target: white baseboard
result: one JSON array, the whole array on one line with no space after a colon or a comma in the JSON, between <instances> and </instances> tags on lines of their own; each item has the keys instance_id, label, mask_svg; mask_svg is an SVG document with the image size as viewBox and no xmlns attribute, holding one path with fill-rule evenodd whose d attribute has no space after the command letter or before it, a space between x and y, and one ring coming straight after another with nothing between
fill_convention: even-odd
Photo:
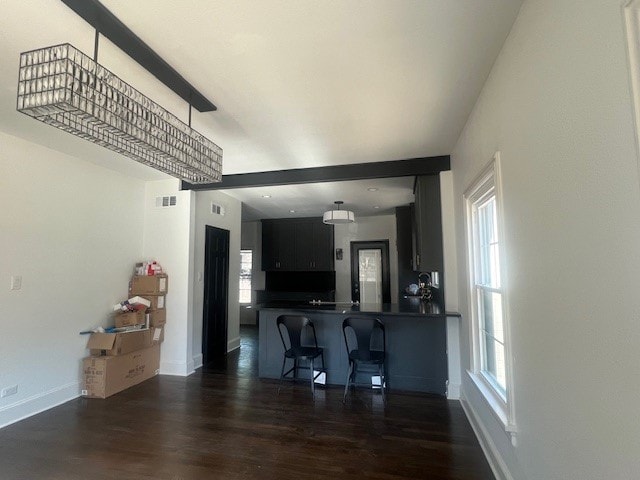
<instances>
[{"instance_id":1,"label":"white baseboard","mask_svg":"<svg viewBox=\"0 0 640 480\"><path fill-rule=\"evenodd\" d=\"M2 428L19 421L47 410L67 402L80 396L81 386L79 382L73 382L27 398L0 408L0 428Z\"/></svg>"},{"instance_id":2,"label":"white baseboard","mask_svg":"<svg viewBox=\"0 0 640 480\"><path fill-rule=\"evenodd\" d=\"M160 374L163 375L181 376L184 377L191 375L194 371L194 365L193 361L191 362L183 362L185 363L177 362L160 362Z\"/></svg>"},{"instance_id":3,"label":"white baseboard","mask_svg":"<svg viewBox=\"0 0 640 480\"><path fill-rule=\"evenodd\" d=\"M461 384L459 383L448 383L447 388L447 399L452 400L460 400Z\"/></svg>"},{"instance_id":4,"label":"white baseboard","mask_svg":"<svg viewBox=\"0 0 640 480\"><path fill-rule=\"evenodd\" d=\"M240 338L239 336L235 338L228 341L227 349L227 353L228 353L240 347Z\"/></svg>"},{"instance_id":5,"label":"white baseboard","mask_svg":"<svg viewBox=\"0 0 640 480\"><path fill-rule=\"evenodd\" d=\"M228 341L227 349L227 353L228 353L240 347L240 337L236 337L235 339ZM203 354L200 353L194 356L193 359L192 364L195 369L199 368L203 366Z\"/></svg>"},{"instance_id":6,"label":"white baseboard","mask_svg":"<svg viewBox=\"0 0 640 480\"><path fill-rule=\"evenodd\" d=\"M470 403L462 393L460 401L467 418L471 425L487 460L497 480L515 480L512 475L490 436Z\"/></svg>"},{"instance_id":7,"label":"white baseboard","mask_svg":"<svg viewBox=\"0 0 640 480\"><path fill-rule=\"evenodd\" d=\"M203 355L201 354L197 354L199 355L194 356L193 360L194 370L203 366Z\"/></svg>"}]
</instances>

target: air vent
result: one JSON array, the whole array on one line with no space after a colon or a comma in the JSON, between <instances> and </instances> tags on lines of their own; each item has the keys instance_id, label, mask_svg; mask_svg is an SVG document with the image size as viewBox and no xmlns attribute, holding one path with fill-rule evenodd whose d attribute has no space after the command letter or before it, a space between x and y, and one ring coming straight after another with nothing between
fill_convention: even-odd
<instances>
[{"instance_id":1,"label":"air vent","mask_svg":"<svg viewBox=\"0 0 640 480\"><path fill-rule=\"evenodd\" d=\"M224 206L213 203L211 205L211 213L224 216L225 214L225 208Z\"/></svg>"},{"instance_id":2,"label":"air vent","mask_svg":"<svg viewBox=\"0 0 640 480\"><path fill-rule=\"evenodd\" d=\"M156 197L156 207L167 207L176 206L177 202L176 196L163 196L161 197Z\"/></svg>"}]
</instances>

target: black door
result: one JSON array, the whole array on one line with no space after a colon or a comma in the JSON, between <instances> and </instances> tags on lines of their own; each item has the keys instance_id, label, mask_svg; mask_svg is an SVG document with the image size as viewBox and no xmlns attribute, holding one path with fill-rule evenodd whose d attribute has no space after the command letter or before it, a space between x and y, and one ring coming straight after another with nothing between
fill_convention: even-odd
<instances>
[{"instance_id":1,"label":"black door","mask_svg":"<svg viewBox=\"0 0 640 480\"><path fill-rule=\"evenodd\" d=\"M224 357L227 352L227 316L228 294L229 238L229 231L206 225L204 281L204 294L202 350L203 354L203 363L207 363L214 359Z\"/></svg>"},{"instance_id":2,"label":"black door","mask_svg":"<svg viewBox=\"0 0 640 480\"><path fill-rule=\"evenodd\" d=\"M389 243L387 239L379 241L363 241L351 242L351 272L352 300L360 302L391 303L390 285ZM366 288L366 293L362 290ZM371 299L377 297L375 301Z\"/></svg>"}]
</instances>

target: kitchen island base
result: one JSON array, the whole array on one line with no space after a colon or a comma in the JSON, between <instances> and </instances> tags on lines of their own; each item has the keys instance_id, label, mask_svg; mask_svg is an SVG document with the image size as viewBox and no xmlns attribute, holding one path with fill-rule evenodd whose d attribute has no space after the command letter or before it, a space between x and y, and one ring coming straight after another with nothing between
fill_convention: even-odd
<instances>
[{"instance_id":1,"label":"kitchen island base","mask_svg":"<svg viewBox=\"0 0 640 480\"><path fill-rule=\"evenodd\" d=\"M373 316L380 319L385 325L387 358L386 359L387 387L390 391L397 390L423 392L446 395L447 385L447 360L446 315L428 315L376 312L355 312L348 310L331 310L311 307L298 309L290 308L259 308L259 377L279 379L281 370L284 350L275 320L281 315L305 315L314 323L319 346L324 349L326 378L326 384L345 386L349 363L342 330L342 323L345 318L353 316Z\"/></svg>"}]
</instances>

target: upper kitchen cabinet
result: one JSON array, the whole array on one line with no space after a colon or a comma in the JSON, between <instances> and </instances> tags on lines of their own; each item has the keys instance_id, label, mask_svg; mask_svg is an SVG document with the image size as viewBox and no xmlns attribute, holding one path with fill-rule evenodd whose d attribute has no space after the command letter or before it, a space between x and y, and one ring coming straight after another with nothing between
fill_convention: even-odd
<instances>
[{"instance_id":1,"label":"upper kitchen cabinet","mask_svg":"<svg viewBox=\"0 0 640 480\"><path fill-rule=\"evenodd\" d=\"M333 226L325 225L320 218L300 218L296 219L271 219L262 221L262 270L267 271L334 271L333 253L334 241Z\"/></svg>"},{"instance_id":2,"label":"upper kitchen cabinet","mask_svg":"<svg viewBox=\"0 0 640 480\"><path fill-rule=\"evenodd\" d=\"M262 220L262 270L267 271L272 271L277 270L288 271L294 269L294 259L292 254L294 238L294 224L287 222L282 222L270 220Z\"/></svg>"},{"instance_id":3,"label":"upper kitchen cabinet","mask_svg":"<svg viewBox=\"0 0 640 480\"><path fill-rule=\"evenodd\" d=\"M414 209L415 217L415 271L436 272L443 272L443 252L440 184L439 175L425 175L416 177L415 190L415 205Z\"/></svg>"}]
</instances>

